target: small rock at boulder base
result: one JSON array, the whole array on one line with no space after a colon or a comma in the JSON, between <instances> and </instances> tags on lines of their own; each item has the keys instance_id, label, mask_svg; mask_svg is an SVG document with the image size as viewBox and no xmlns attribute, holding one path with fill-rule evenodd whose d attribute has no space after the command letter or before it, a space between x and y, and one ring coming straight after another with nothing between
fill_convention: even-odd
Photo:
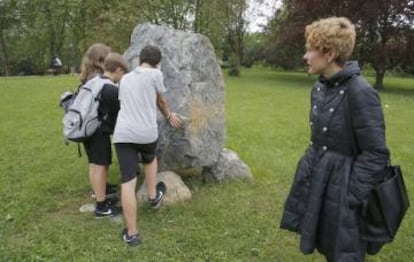
<instances>
[{"instance_id":1,"label":"small rock at boulder base","mask_svg":"<svg viewBox=\"0 0 414 262\"><path fill-rule=\"evenodd\" d=\"M180 202L182 202L191 198L192 194L188 187L184 183L179 175L171 171L165 171L157 174L157 180L164 182L167 188L166 194L162 204L169 205L174 204ZM137 198L140 203L146 202L148 198L145 181L141 186L137 193Z\"/></svg>"},{"instance_id":2,"label":"small rock at boulder base","mask_svg":"<svg viewBox=\"0 0 414 262\"><path fill-rule=\"evenodd\" d=\"M212 166L204 168L202 175L207 182L223 182L231 180L247 180L252 181L253 177L251 174L250 168L244 163L234 151L224 148L220 154L218 161Z\"/></svg>"}]
</instances>

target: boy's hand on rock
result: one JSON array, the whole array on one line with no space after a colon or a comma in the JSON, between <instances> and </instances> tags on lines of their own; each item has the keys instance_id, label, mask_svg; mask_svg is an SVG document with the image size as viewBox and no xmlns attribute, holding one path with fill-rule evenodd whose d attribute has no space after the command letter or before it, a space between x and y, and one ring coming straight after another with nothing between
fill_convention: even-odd
<instances>
[{"instance_id":1,"label":"boy's hand on rock","mask_svg":"<svg viewBox=\"0 0 414 262\"><path fill-rule=\"evenodd\" d=\"M181 128L183 127L182 122L178 115L179 114L177 114L173 112L168 116L168 120L171 126L175 128Z\"/></svg>"}]
</instances>

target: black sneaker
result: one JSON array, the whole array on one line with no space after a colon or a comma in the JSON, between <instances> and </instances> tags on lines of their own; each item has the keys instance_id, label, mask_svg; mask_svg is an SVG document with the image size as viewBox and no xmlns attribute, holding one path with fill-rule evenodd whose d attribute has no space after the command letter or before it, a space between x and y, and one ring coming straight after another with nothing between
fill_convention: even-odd
<instances>
[{"instance_id":1,"label":"black sneaker","mask_svg":"<svg viewBox=\"0 0 414 262\"><path fill-rule=\"evenodd\" d=\"M124 242L130 246L137 246L141 244L142 242L142 240L140 238L139 233L130 236L129 237L127 228L125 228L122 232L122 238Z\"/></svg>"},{"instance_id":2,"label":"black sneaker","mask_svg":"<svg viewBox=\"0 0 414 262\"><path fill-rule=\"evenodd\" d=\"M116 207L120 206L119 198L116 195L115 197L109 198L106 199L107 204L111 207Z\"/></svg>"},{"instance_id":3,"label":"black sneaker","mask_svg":"<svg viewBox=\"0 0 414 262\"><path fill-rule=\"evenodd\" d=\"M148 201L150 205L153 209L158 209L160 206L165 196L167 188L164 182L158 182L156 186L156 192L157 194L155 199L148 199Z\"/></svg>"},{"instance_id":4,"label":"black sneaker","mask_svg":"<svg viewBox=\"0 0 414 262\"><path fill-rule=\"evenodd\" d=\"M97 206L95 209L95 218L98 219L108 217L112 217L120 214L121 212L119 208L113 205L108 201L107 201L103 209L99 209Z\"/></svg>"},{"instance_id":5,"label":"black sneaker","mask_svg":"<svg viewBox=\"0 0 414 262\"><path fill-rule=\"evenodd\" d=\"M105 193L106 199L110 199L116 197L117 197L118 193L118 186L114 184L107 183L106 186L106 195ZM96 196L94 192L92 192L91 197L94 199L96 199Z\"/></svg>"}]
</instances>

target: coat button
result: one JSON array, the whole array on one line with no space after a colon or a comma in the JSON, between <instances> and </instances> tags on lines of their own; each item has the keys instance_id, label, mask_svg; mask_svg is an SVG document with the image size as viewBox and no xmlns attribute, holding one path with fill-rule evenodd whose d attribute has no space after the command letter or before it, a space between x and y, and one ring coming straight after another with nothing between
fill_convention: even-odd
<instances>
[{"instance_id":1,"label":"coat button","mask_svg":"<svg viewBox=\"0 0 414 262\"><path fill-rule=\"evenodd\" d=\"M310 122L310 126L313 126L313 122L311 120Z\"/></svg>"},{"instance_id":2,"label":"coat button","mask_svg":"<svg viewBox=\"0 0 414 262\"><path fill-rule=\"evenodd\" d=\"M318 93L319 92L321 88L319 86L317 89Z\"/></svg>"},{"instance_id":3,"label":"coat button","mask_svg":"<svg viewBox=\"0 0 414 262\"><path fill-rule=\"evenodd\" d=\"M340 93L342 96L344 94L344 90L340 90L339 94Z\"/></svg>"},{"instance_id":4,"label":"coat button","mask_svg":"<svg viewBox=\"0 0 414 262\"><path fill-rule=\"evenodd\" d=\"M334 108L330 108L329 110L330 112L334 112Z\"/></svg>"},{"instance_id":5,"label":"coat button","mask_svg":"<svg viewBox=\"0 0 414 262\"><path fill-rule=\"evenodd\" d=\"M308 143L312 146L313 145L313 141L311 141Z\"/></svg>"},{"instance_id":6,"label":"coat button","mask_svg":"<svg viewBox=\"0 0 414 262\"><path fill-rule=\"evenodd\" d=\"M322 128L323 132L327 132L328 128L326 127L324 127Z\"/></svg>"},{"instance_id":7,"label":"coat button","mask_svg":"<svg viewBox=\"0 0 414 262\"><path fill-rule=\"evenodd\" d=\"M337 82L336 81L335 86L338 86L340 84Z\"/></svg>"},{"instance_id":8,"label":"coat button","mask_svg":"<svg viewBox=\"0 0 414 262\"><path fill-rule=\"evenodd\" d=\"M322 149L325 151L327 151L328 147L327 146L323 146Z\"/></svg>"},{"instance_id":9,"label":"coat button","mask_svg":"<svg viewBox=\"0 0 414 262\"><path fill-rule=\"evenodd\" d=\"M316 109L317 109L317 105L313 105L313 108Z\"/></svg>"}]
</instances>

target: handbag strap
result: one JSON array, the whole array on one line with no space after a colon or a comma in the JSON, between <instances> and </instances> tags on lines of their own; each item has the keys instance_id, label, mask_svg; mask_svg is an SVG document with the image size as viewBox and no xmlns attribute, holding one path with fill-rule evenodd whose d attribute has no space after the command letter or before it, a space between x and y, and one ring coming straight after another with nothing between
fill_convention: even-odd
<instances>
[{"instance_id":1,"label":"handbag strap","mask_svg":"<svg viewBox=\"0 0 414 262\"><path fill-rule=\"evenodd\" d=\"M352 125L352 118L350 104L349 88L351 80L355 78L355 76L352 76L348 81L346 89L345 100L344 108L345 108L346 125L349 131L350 136L351 140L352 156L356 159L360 151L358 148L357 143ZM391 162L389 158L386 165L387 168L391 166Z\"/></svg>"},{"instance_id":2,"label":"handbag strap","mask_svg":"<svg viewBox=\"0 0 414 262\"><path fill-rule=\"evenodd\" d=\"M350 104L350 97L349 92L350 92L349 88L351 81L357 76L353 75L348 81L347 86L346 84L346 89L344 105L345 113L346 125L349 131L349 133L351 140L351 146L352 152L351 152L353 157L356 158L359 153L357 143L352 125L352 118Z\"/></svg>"}]
</instances>

